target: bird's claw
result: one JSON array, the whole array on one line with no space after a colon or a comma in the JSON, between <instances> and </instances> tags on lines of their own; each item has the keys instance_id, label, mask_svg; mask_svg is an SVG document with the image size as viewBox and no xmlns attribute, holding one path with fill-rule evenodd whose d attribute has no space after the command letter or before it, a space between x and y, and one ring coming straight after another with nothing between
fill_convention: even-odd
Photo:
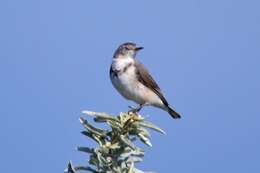
<instances>
[{"instance_id":1,"label":"bird's claw","mask_svg":"<svg viewBox=\"0 0 260 173\"><path fill-rule=\"evenodd\" d=\"M136 109L132 106L128 106L128 108L132 109Z\"/></svg>"},{"instance_id":2,"label":"bird's claw","mask_svg":"<svg viewBox=\"0 0 260 173\"><path fill-rule=\"evenodd\" d=\"M137 114L142 108L142 105L141 105L138 107L127 106L131 109L128 111L128 114L133 113L133 114Z\"/></svg>"}]
</instances>

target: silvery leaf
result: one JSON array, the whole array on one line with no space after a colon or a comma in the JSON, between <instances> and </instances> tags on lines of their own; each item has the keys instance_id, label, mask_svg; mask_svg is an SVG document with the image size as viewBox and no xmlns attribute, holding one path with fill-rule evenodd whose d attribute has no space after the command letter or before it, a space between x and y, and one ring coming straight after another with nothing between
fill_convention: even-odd
<instances>
[{"instance_id":1,"label":"silvery leaf","mask_svg":"<svg viewBox=\"0 0 260 173\"><path fill-rule=\"evenodd\" d=\"M85 147L77 147L77 150L80 151L92 154L93 152L94 154L94 149L93 148Z\"/></svg>"},{"instance_id":2,"label":"silvery leaf","mask_svg":"<svg viewBox=\"0 0 260 173\"><path fill-rule=\"evenodd\" d=\"M155 125L149 122L140 122L140 124L139 122L140 126L146 127L154 130L159 132L163 134L165 134L165 132L161 129Z\"/></svg>"},{"instance_id":3,"label":"silvery leaf","mask_svg":"<svg viewBox=\"0 0 260 173\"><path fill-rule=\"evenodd\" d=\"M64 170L64 173L76 173L76 170L74 169L74 165L73 167L71 160L68 164L68 168Z\"/></svg>"},{"instance_id":4,"label":"silvery leaf","mask_svg":"<svg viewBox=\"0 0 260 173\"><path fill-rule=\"evenodd\" d=\"M93 134L87 131L82 131L81 133L86 136L92 139L96 142L101 146L105 143L105 141L99 138Z\"/></svg>"},{"instance_id":5,"label":"silvery leaf","mask_svg":"<svg viewBox=\"0 0 260 173\"><path fill-rule=\"evenodd\" d=\"M86 111L82 111L83 114L86 114L92 116L96 116L94 117L98 118L106 120L104 119L109 120L120 122L119 121L116 117L115 119L115 116L112 116L105 113L98 112Z\"/></svg>"},{"instance_id":6,"label":"silvery leaf","mask_svg":"<svg viewBox=\"0 0 260 173\"><path fill-rule=\"evenodd\" d=\"M145 143L147 145L151 147L152 147L152 145L149 139L147 138L143 135L139 133L138 136L140 137L141 141Z\"/></svg>"},{"instance_id":7,"label":"silvery leaf","mask_svg":"<svg viewBox=\"0 0 260 173\"><path fill-rule=\"evenodd\" d=\"M123 135L120 135L120 138L122 142L134 150L136 149L135 145L128 139Z\"/></svg>"},{"instance_id":8,"label":"silvery leaf","mask_svg":"<svg viewBox=\"0 0 260 173\"><path fill-rule=\"evenodd\" d=\"M98 128L95 127L88 123L88 121L81 117L80 116L80 120L79 118L81 124L89 131L92 133L93 133L99 136L105 137L106 135L106 131L102 129Z\"/></svg>"}]
</instances>

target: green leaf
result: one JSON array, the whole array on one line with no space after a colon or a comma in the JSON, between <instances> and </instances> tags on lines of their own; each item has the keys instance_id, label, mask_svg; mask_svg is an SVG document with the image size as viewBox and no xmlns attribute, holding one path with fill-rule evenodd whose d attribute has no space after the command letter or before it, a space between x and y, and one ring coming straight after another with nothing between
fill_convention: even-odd
<instances>
[{"instance_id":1,"label":"green leaf","mask_svg":"<svg viewBox=\"0 0 260 173\"><path fill-rule=\"evenodd\" d=\"M144 128L140 127L138 129L138 134L141 134L147 138L150 138L151 135L149 134L151 133L147 132L149 131Z\"/></svg>"},{"instance_id":2,"label":"green leaf","mask_svg":"<svg viewBox=\"0 0 260 173\"><path fill-rule=\"evenodd\" d=\"M106 135L106 131L102 129L98 128L95 127L88 123L88 121L81 117L80 116L80 120L79 118L81 124L90 132L95 134L99 136L105 137Z\"/></svg>"},{"instance_id":3,"label":"green leaf","mask_svg":"<svg viewBox=\"0 0 260 173\"><path fill-rule=\"evenodd\" d=\"M145 121L143 122L138 123L141 125L139 126L141 126L152 129L159 132L163 134L165 134L165 132L161 129L155 125L149 122Z\"/></svg>"},{"instance_id":4,"label":"green leaf","mask_svg":"<svg viewBox=\"0 0 260 173\"><path fill-rule=\"evenodd\" d=\"M144 160L140 157L132 156L130 157L125 160L127 164L128 163L134 163L143 161Z\"/></svg>"},{"instance_id":5,"label":"green leaf","mask_svg":"<svg viewBox=\"0 0 260 173\"><path fill-rule=\"evenodd\" d=\"M92 154L94 155L90 155L90 158L88 162L89 162L89 164L97 166L99 165L99 162L96 154Z\"/></svg>"},{"instance_id":6,"label":"green leaf","mask_svg":"<svg viewBox=\"0 0 260 173\"><path fill-rule=\"evenodd\" d=\"M131 155L140 157L144 157L144 151L142 150L133 150L132 152L131 150Z\"/></svg>"},{"instance_id":7,"label":"green leaf","mask_svg":"<svg viewBox=\"0 0 260 173\"><path fill-rule=\"evenodd\" d=\"M120 124L120 123L112 121L107 121L107 122L114 130L118 131L122 131L123 125Z\"/></svg>"},{"instance_id":8,"label":"green leaf","mask_svg":"<svg viewBox=\"0 0 260 173\"><path fill-rule=\"evenodd\" d=\"M68 168L63 171L66 173L76 173L76 170L74 169L74 165L73 167L71 160L68 164Z\"/></svg>"},{"instance_id":9,"label":"green leaf","mask_svg":"<svg viewBox=\"0 0 260 173\"><path fill-rule=\"evenodd\" d=\"M152 147L152 145L150 141L150 140L140 133L138 135L142 142L151 147Z\"/></svg>"},{"instance_id":10,"label":"green leaf","mask_svg":"<svg viewBox=\"0 0 260 173\"><path fill-rule=\"evenodd\" d=\"M131 162L130 167L128 173L134 173L134 162Z\"/></svg>"},{"instance_id":11,"label":"green leaf","mask_svg":"<svg viewBox=\"0 0 260 173\"><path fill-rule=\"evenodd\" d=\"M89 171L93 173L99 173L99 172L88 166L84 167L86 166L76 166L78 167L74 167L76 171Z\"/></svg>"},{"instance_id":12,"label":"green leaf","mask_svg":"<svg viewBox=\"0 0 260 173\"><path fill-rule=\"evenodd\" d=\"M93 148L85 147L77 147L77 150L83 152L90 153L90 154L94 153L94 149Z\"/></svg>"},{"instance_id":13,"label":"green leaf","mask_svg":"<svg viewBox=\"0 0 260 173\"><path fill-rule=\"evenodd\" d=\"M96 142L101 146L106 143L105 142L103 139L102 139L87 131L82 131L81 133L86 136L92 139Z\"/></svg>"},{"instance_id":14,"label":"green leaf","mask_svg":"<svg viewBox=\"0 0 260 173\"><path fill-rule=\"evenodd\" d=\"M119 122L120 121L116 118L114 117L116 116L109 115L105 113L96 112L88 111L82 111L83 114L85 114L96 117L97 118L105 120L110 120Z\"/></svg>"},{"instance_id":15,"label":"green leaf","mask_svg":"<svg viewBox=\"0 0 260 173\"><path fill-rule=\"evenodd\" d=\"M118 142L117 142L113 144L108 147L113 150L121 148L120 147L120 146Z\"/></svg>"},{"instance_id":16,"label":"green leaf","mask_svg":"<svg viewBox=\"0 0 260 173\"><path fill-rule=\"evenodd\" d=\"M135 150L136 148L136 146L127 138L123 135L120 135L120 138L123 143L128 146L132 149Z\"/></svg>"}]
</instances>

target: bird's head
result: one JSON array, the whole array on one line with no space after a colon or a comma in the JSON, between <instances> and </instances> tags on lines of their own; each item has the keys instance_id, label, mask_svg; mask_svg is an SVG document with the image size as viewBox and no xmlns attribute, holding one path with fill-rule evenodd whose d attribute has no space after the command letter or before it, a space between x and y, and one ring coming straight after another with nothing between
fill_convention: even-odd
<instances>
[{"instance_id":1,"label":"bird's head","mask_svg":"<svg viewBox=\"0 0 260 173\"><path fill-rule=\"evenodd\" d=\"M135 58L136 54L139 50L143 49L143 47L136 47L138 46L134 43L128 42L127 43L121 44L115 52L114 57L114 58L123 57L130 57Z\"/></svg>"}]
</instances>

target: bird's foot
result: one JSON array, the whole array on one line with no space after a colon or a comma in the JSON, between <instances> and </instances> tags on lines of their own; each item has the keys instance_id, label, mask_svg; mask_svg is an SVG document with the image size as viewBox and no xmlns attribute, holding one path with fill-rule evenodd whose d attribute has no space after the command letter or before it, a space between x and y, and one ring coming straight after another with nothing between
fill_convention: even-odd
<instances>
[{"instance_id":1,"label":"bird's foot","mask_svg":"<svg viewBox=\"0 0 260 173\"><path fill-rule=\"evenodd\" d=\"M139 105L138 107L127 106L131 109L128 111L128 114L132 113L137 115L138 112L142 109L143 105Z\"/></svg>"}]
</instances>

